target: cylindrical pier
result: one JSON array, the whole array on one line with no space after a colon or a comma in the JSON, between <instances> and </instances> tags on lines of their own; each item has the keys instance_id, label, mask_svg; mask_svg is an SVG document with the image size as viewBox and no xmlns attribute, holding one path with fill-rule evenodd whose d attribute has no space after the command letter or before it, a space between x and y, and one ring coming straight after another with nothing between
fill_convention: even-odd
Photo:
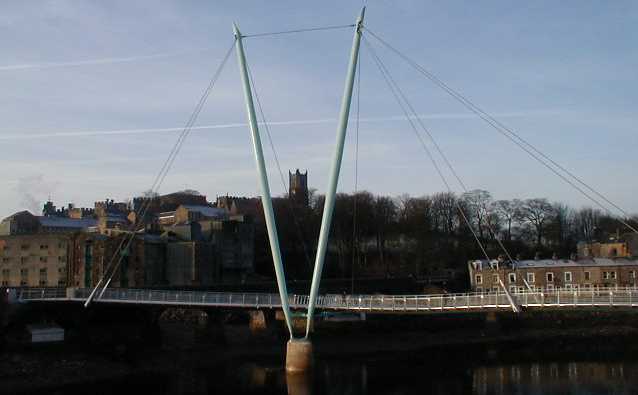
<instances>
[{"instance_id":1,"label":"cylindrical pier","mask_svg":"<svg viewBox=\"0 0 638 395\"><path fill-rule=\"evenodd\" d=\"M286 361L286 369L287 373L307 373L312 369L313 363L313 349L311 341L308 339L290 339L287 344Z\"/></svg>"}]
</instances>

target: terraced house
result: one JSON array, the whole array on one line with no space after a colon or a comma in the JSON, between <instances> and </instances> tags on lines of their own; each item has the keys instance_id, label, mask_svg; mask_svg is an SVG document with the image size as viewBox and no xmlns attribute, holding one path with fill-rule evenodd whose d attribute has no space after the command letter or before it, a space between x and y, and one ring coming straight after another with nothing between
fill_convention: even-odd
<instances>
[{"instance_id":1,"label":"terraced house","mask_svg":"<svg viewBox=\"0 0 638 395\"><path fill-rule=\"evenodd\" d=\"M523 260L507 263L502 260L475 260L468 263L472 291L483 292L500 290L499 279L511 292L524 291L530 289L542 289L546 290L565 289L572 290L629 287L637 287L638 260L631 258L592 258L574 259L545 259Z\"/></svg>"}]
</instances>

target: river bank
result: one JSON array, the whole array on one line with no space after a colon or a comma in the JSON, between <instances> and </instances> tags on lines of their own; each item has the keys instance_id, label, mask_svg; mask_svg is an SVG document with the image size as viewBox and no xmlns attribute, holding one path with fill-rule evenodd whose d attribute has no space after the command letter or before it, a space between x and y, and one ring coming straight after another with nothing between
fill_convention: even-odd
<instances>
[{"instance_id":1,"label":"river bank","mask_svg":"<svg viewBox=\"0 0 638 395\"><path fill-rule=\"evenodd\" d=\"M638 350L636 316L632 311L611 316L595 311L569 318L560 313L560 320L551 312L539 316L514 318L509 314L496 317L497 328L486 326L485 322L475 317L469 317L464 323L443 317L368 317L367 322L323 324L313 336L316 359L323 360L349 359L366 361L402 358L421 360L428 357L436 364L452 364L458 361L466 362L470 355L475 363L487 364L511 360L516 361L558 360L568 358L617 358L634 354ZM64 391L69 394L69 388L93 388L92 393L112 393L118 385L129 382L146 382L146 378L160 386L163 379L196 370L219 371L250 361L263 361L274 367L283 367L286 337L278 329L265 336L254 336L246 325L224 325L223 341L208 341L207 333L193 323L173 324L163 328L163 345L154 347L140 347L116 345L96 350L85 344L70 343L2 352L0 356L0 380L3 392L19 394Z\"/></svg>"}]
</instances>

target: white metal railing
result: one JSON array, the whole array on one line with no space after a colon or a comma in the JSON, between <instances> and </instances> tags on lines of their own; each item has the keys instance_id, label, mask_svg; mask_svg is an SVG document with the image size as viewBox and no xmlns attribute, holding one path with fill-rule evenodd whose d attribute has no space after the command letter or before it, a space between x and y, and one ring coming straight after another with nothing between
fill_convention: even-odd
<instances>
[{"instance_id":1,"label":"white metal railing","mask_svg":"<svg viewBox=\"0 0 638 395\"><path fill-rule=\"evenodd\" d=\"M511 305L505 293L501 292L416 295L347 295L327 294L319 296L316 304L317 308L328 310L353 311L404 312L426 312L495 309L511 309ZM266 293L235 293L195 291L130 289L106 289L104 295L96 302L174 305L189 305L231 307L260 308L264 307L277 308L281 307L281 301L278 294ZM510 295L519 306L532 308L547 307L638 307L638 288L606 288L569 290L563 289L514 292ZM49 300L53 301L84 300L89 296L91 289L37 288L25 288L16 290L18 301ZM289 305L294 309L307 308L309 295L289 295Z\"/></svg>"}]
</instances>

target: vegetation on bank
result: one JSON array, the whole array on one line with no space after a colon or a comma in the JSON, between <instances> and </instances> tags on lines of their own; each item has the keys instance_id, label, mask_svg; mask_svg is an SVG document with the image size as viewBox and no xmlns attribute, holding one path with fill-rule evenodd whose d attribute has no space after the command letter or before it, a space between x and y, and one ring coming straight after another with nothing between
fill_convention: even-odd
<instances>
[{"instance_id":1,"label":"vegetation on bank","mask_svg":"<svg viewBox=\"0 0 638 395\"><path fill-rule=\"evenodd\" d=\"M330 247L324 271L325 277L351 277L353 270L356 277L394 277L407 276L424 277L448 271L464 271L468 260L485 257L473 234L483 243L491 259L505 254L499 244L500 240L513 258L530 259L536 256L569 258L576 250L576 244L581 241L605 240L612 235L621 234L627 231L617 219L597 209L587 208L576 209L565 204L542 198L495 200L489 192L484 190L474 190L464 194L442 193L418 197L403 195L398 197L380 196L364 191L354 194L341 194L337 196L330 239ZM283 257L287 272L292 278L308 278L312 272L324 200L324 196L311 194L309 207L293 206L287 198L275 199L274 205ZM272 275L270 249L264 224L256 230L256 266L259 274ZM638 217L634 216L628 220L634 227L638 222Z\"/></svg>"}]
</instances>

